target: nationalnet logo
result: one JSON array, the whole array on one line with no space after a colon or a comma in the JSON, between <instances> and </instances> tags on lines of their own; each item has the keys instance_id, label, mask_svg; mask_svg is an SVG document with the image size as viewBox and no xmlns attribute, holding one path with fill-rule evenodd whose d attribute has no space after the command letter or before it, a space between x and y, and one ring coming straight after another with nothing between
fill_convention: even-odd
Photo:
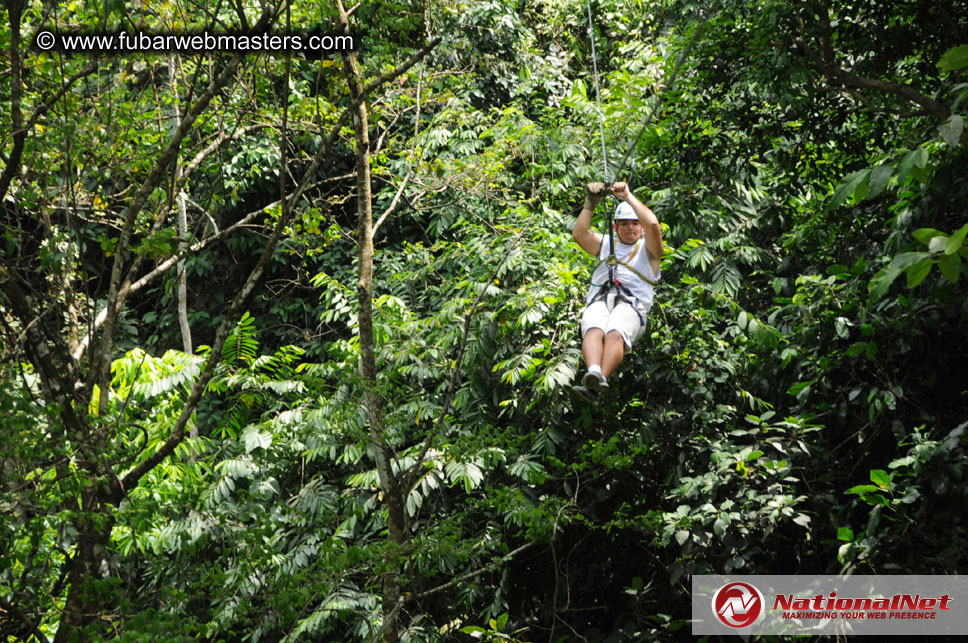
<instances>
[{"instance_id":1,"label":"nationalnet logo","mask_svg":"<svg viewBox=\"0 0 968 643\"><path fill-rule=\"evenodd\" d=\"M923 596L919 594L895 594L889 597L851 597L839 596L835 590L827 594L817 594L813 596L779 595L774 597L773 610L782 612L784 619L831 619L836 618L859 619L886 619L890 620L913 619L935 619L940 610L950 610L951 596L947 594L939 596Z\"/></svg>"},{"instance_id":2,"label":"nationalnet logo","mask_svg":"<svg viewBox=\"0 0 968 643\"><path fill-rule=\"evenodd\" d=\"M747 575L743 576L693 575L692 580L692 633L696 635L736 633L743 635L892 635L964 635L968 629L968 575L882 575L822 576L800 575Z\"/></svg>"},{"instance_id":3,"label":"nationalnet logo","mask_svg":"<svg viewBox=\"0 0 968 643\"><path fill-rule=\"evenodd\" d=\"M713 611L721 623L732 628L741 629L753 625L763 612L764 606L763 594L753 585L743 582L733 582L722 586L714 595L712 601Z\"/></svg>"}]
</instances>

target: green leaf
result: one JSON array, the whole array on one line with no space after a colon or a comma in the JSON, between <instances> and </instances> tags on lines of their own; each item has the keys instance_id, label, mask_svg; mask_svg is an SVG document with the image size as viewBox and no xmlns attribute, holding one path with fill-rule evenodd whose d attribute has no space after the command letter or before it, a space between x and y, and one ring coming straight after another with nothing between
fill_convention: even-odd
<instances>
[{"instance_id":1,"label":"green leaf","mask_svg":"<svg viewBox=\"0 0 968 643\"><path fill-rule=\"evenodd\" d=\"M583 80L579 78L574 81L572 85L571 92L572 97L578 97L584 100L587 100L587 92L585 84Z\"/></svg>"},{"instance_id":2,"label":"green leaf","mask_svg":"<svg viewBox=\"0 0 968 643\"><path fill-rule=\"evenodd\" d=\"M898 185L904 185L908 177L915 168L923 168L926 164L928 156L927 150L919 148L908 153L898 167L898 176L897 181Z\"/></svg>"},{"instance_id":3,"label":"green leaf","mask_svg":"<svg viewBox=\"0 0 968 643\"><path fill-rule=\"evenodd\" d=\"M848 267L842 264L834 264L827 268L828 273L835 275L849 274L849 270Z\"/></svg>"},{"instance_id":4,"label":"green leaf","mask_svg":"<svg viewBox=\"0 0 968 643\"><path fill-rule=\"evenodd\" d=\"M725 534L727 525L721 518L717 518L714 523L713 528L714 533L721 538Z\"/></svg>"},{"instance_id":5,"label":"green leaf","mask_svg":"<svg viewBox=\"0 0 968 643\"><path fill-rule=\"evenodd\" d=\"M907 253L902 253L894 257L889 265L878 272L871 280L869 284L869 290L872 300L876 301L885 295L893 282L901 273L911 266L926 258L930 257L930 253L920 252L911 252Z\"/></svg>"},{"instance_id":6,"label":"green leaf","mask_svg":"<svg viewBox=\"0 0 968 643\"><path fill-rule=\"evenodd\" d=\"M883 489L888 489L891 484L891 476L885 471L880 469L870 470L870 480Z\"/></svg>"},{"instance_id":7,"label":"green leaf","mask_svg":"<svg viewBox=\"0 0 968 643\"><path fill-rule=\"evenodd\" d=\"M849 336L849 321L844 317L837 317L835 320L835 332L838 337L842 339L847 339Z\"/></svg>"},{"instance_id":8,"label":"green leaf","mask_svg":"<svg viewBox=\"0 0 968 643\"><path fill-rule=\"evenodd\" d=\"M939 269L947 280L955 285L960 277L959 256L955 254L953 255L946 255L941 257L938 262Z\"/></svg>"},{"instance_id":9,"label":"green leaf","mask_svg":"<svg viewBox=\"0 0 968 643\"><path fill-rule=\"evenodd\" d=\"M968 234L968 224L966 224L952 235L948 240L944 251L946 255L952 255L958 252L962 246L966 237Z\"/></svg>"},{"instance_id":10,"label":"green leaf","mask_svg":"<svg viewBox=\"0 0 968 643\"><path fill-rule=\"evenodd\" d=\"M814 382L801 382L792 386L787 390L787 394L796 396L799 401L803 401L809 393L810 386Z\"/></svg>"},{"instance_id":11,"label":"green leaf","mask_svg":"<svg viewBox=\"0 0 968 643\"><path fill-rule=\"evenodd\" d=\"M882 164L872 168L869 180L869 191L868 198L874 198L881 194L886 187L888 182L895 169L890 165Z\"/></svg>"},{"instance_id":12,"label":"green leaf","mask_svg":"<svg viewBox=\"0 0 968 643\"><path fill-rule=\"evenodd\" d=\"M864 169L849 175L837 186L828 205L828 209L833 209L839 206L846 201L870 174L870 169Z\"/></svg>"},{"instance_id":13,"label":"green leaf","mask_svg":"<svg viewBox=\"0 0 968 643\"><path fill-rule=\"evenodd\" d=\"M869 173L856 187L852 193L850 200L851 204L855 205L863 201L868 197L870 192Z\"/></svg>"},{"instance_id":14,"label":"green leaf","mask_svg":"<svg viewBox=\"0 0 968 643\"><path fill-rule=\"evenodd\" d=\"M779 341L777 338L776 331L764 324L760 324L755 331L754 338L760 345L770 350L774 350L778 347Z\"/></svg>"},{"instance_id":15,"label":"green leaf","mask_svg":"<svg viewBox=\"0 0 968 643\"><path fill-rule=\"evenodd\" d=\"M846 354L849 356L856 356L866 351L868 344L867 342L857 342L847 349Z\"/></svg>"},{"instance_id":16,"label":"green leaf","mask_svg":"<svg viewBox=\"0 0 968 643\"><path fill-rule=\"evenodd\" d=\"M876 341L872 341L867 344L866 356L868 360L872 360L876 357L878 348Z\"/></svg>"},{"instance_id":17,"label":"green leaf","mask_svg":"<svg viewBox=\"0 0 968 643\"><path fill-rule=\"evenodd\" d=\"M839 527L837 530L837 536L838 540L851 542L854 538L854 533L850 528L846 527Z\"/></svg>"},{"instance_id":18,"label":"green leaf","mask_svg":"<svg viewBox=\"0 0 968 643\"><path fill-rule=\"evenodd\" d=\"M916 239L925 245L929 245L932 240L936 237L942 237L947 239L948 235L942 231L931 228L922 228L914 231L912 234Z\"/></svg>"},{"instance_id":19,"label":"green leaf","mask_svg":"<svg viewBox=\"0 0 968 643\"><path fill-rule=\"evenodd\" d=\"M931 179L931 175L927 169L928 168L917 167L911 168L911 176L915 178L918 182L922 183L928 183Z\"/></svg>"},{"instance_id":20,"label":"green leaf","mask_svg":"<svg viewBox=\"0 0 968 643\"><path fill-rule=\"evenodd\" d=\"M871 299L875 302L880 299L886 294L894 280L903 272L889 265L878 272L871 280L869 284L869 292Z\"/></svg>"},{"instance_id":21,"label":"green leaf","mask_svg":"<svg viewBox=\"0 0 968 643\"><path fill-rule=\"evenodd\" d=\"M847 493L857 494L861 495L881 491L881 488L875 485L866 484L864 485L858 485L848 489Z\"/></svg>"},{"instance_id":22,"label":"green leaf","mask_svg":"<svg viewBox=\"0 0 968 643\"><path fill-rule=\"evenodd\" d=\"M915 287L921 283L927 277L930 272L931 266L936 263L934 259L925 259L908 268L906 272L907 276L907 287L910 289Z\"/></svg>"},{"instance_id":23,"label":"green leaf","mask_svg":"<svg viewBox=\"0 0 968 643\"><path fill-rule=\"evenodd\" d=\"M942 138L950 147L958 147L960 143L960 138L964 130L964 120L962 116L953 113L946 122L939 127Z\"/></svg>"},{"instance_id":24,"label":"green leaf","mask_svg":"<svg viewBox=\"0 0 968 643\"><path fill-rule=\"evenodd\" d=\"M943 71L949 72L963 68L968 66L968 44L952 48L944 53L938 63L938 67Z\"/></svg>"},{"instance_id":25,"label":"green leaf","mask_svg":"<svg viewBox=\"0 0 968 643\"><path fill-rule=\"evenodd\" d=\"M928 251L933 254L940 253L944 251L947 245L948 239L946 236L938 236L931 239L928 244Z\"/></svg>"},{"instance_id":26,"label":"green leaf","mask_svg":"<svg viewBox=\"0 0 968 643\"><path fill-rule=\"evenodd\" d=\"M267 449L272 446L272 438L271 434L261 432L258 427L254 425L249 425L244 431L242 437L242 441L245 447L247 454L258 448Z\"/></svg>"}]
</instances>

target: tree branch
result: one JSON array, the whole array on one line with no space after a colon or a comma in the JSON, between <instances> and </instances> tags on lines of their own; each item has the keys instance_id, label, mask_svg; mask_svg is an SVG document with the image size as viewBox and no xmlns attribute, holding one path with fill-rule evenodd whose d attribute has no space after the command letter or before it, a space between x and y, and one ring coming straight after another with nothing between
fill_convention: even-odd
<instances>
[{"instance_id":1,"label":"tree branch","mask_svg":"<svg viewBox=\"0 0 968 643\"><path fill-rule=\"evenodd\" d=\"M408 154L407 173L404 179L387 209L383 213L374 224L373 228L374 234L386 219L397 207L405 189L411 178L413 173L413 151L412 148ZM421 113L421 96L423 72L423 67L418 79L416 95L416 115L414 121L414 136L413 138L415 146L419 133L419 129ZM420 157L422 159L424 147L421 147Z\"/></svg>"},{"instance_id":2,"label":"tree branch","mask_svg":"<svg viewBox=\"0 0 968 643\"><path fill-rule=\"evenodd\" d=\"M827 10L826 3L822 3L823 9L823 22L821 26L821 43L823 54L819 54L810 46L806 33L806 26L803 20L799 19L800 38L795 41L797 44L819 69L832 89L854 93L854 90L868 90L894 95L921 106L928 114L943 122L950 118L951 112L949 107L931 98L909 85L860 76L840 67L836 61L832 45L831 27ZM968 131L962 131L962 142L968 144Z\"/></svg>"},{"instance_id":3,"label":"tree branch","mask_svg":"<svg viewBox=\"0 0 968 643\"><path fill-rule=\"evenodd\" d=\"M23 126L21 104L22 92L21 81L20 32L23 3L19 0L6 0L5 4L7 9L10 32L9 54L11 70L10 112L11 120L11 130L13 134L13 146L0 179L0 204L2 204L9 186L19 169L26 138L26 130Z\"/></svg>"},{"instance_id":4,"label":"tree branch","mask_svg":"<svg viewBox=\"0 0 968 643\"><path fill-rule=\"evenodd\" d=\"M534 546L534 542L528 542L482 568L465 574L435 588L414 595L408 594L403 598L406 600L414 600L423 599L433 595L447 590L467 580L488 572L502 564L511 560L519 554Z\"/></svg>"},{"instance_id":5,"label":"tree branch","mask_svg":"<svg viewBox=\"0 0 968 643\"><path fill-rule=\"evenodd\" d=\"M183 168L182 178L176 182L174 190L176 194L181 191L192 173L200 164L220 147L223 143L231 140L235 140L253 131L265 128L267 124L261 124L239 128L230 134L223 132L213 141L207 146L198 152Z\"/></svg>"},{"instance_id":6,"label":"tree branch","mask_svg":"<svg viewBox=\"0 0 968 643\"><path fill-rule=\"evenodd\" d=\"M197 102L188 110L152 169L128 206L128 211L115 252L106 304L107 316L104 323L100 349L94 361L88 388L92 392L96 381L102 390L107 390L110 380L111 361L113 356L114 328L118 307L122 283L122 268L137 217L150 195L168 173L172 161L176 156L182 142L198 118L224 86L233 78L245 52L237 52L198 98ZM258 22L253 28L254 33L264 30L271 24L276 12L271 5L266 5ZM99 411L102 415L107 412L108 396L101 396Z\"/></svg>"},{"instance_id":7,"label":"tree branch","mask_svg":"<svg viewBox=\"0 0 968 643\"><path fill-rule=\"evenodd\" d=\"M29 629L32 636L36 637L38 641L46 643L50 639L39 629L39 623L33 622L15 605L0 596L0 608L5 612L11 614L24 624Z\"/></svg>"},{"instance_id":8,"label":"tree branch","mask_svg":"<svg viewBox=\"0 0 968 643\"><path fill-rule=\"evenodd\" d=\"M452 588L463 582L488 572L502 564L511 560L519 554L534 546L534 543L528 542L482 568L453 579L442 585L417 594L405 594L391 612L390 617L395 618L397 614L407 602L426 598ZM374 633L369 640L373 643L385 634L390 625L385 617L382 628Z\"/></svg>"},{"instance_id":9,"label":"tree branch","mask_svg":"<svg viewBox=\"0 0 968 643\"><path fill-rule=\"evenodd\" d=\"M165 443L144 461L135 466L120 478L124 491L132 489L144 475L171 454L184 438L184 430L214 373L221 351L236 316L267 265L288 220L281 216L259 261L247 279L246 283L230 305L212 345L210 356L202 373L193 385L182 411ZM351 111L366 99L366 93L362 93L348 106L333 125L329 136L305 172L299 186L288 196L289 206L283 210L291 215L293 209L291 205L298 202L312 177L327 157ZM365 91L371 91L384 83L391 81L418 62L432 48L424 47L401 67L382 75L377 80L367 85ZM236 228L238 224L218 235Z\"/></svg>"}]
</instances>

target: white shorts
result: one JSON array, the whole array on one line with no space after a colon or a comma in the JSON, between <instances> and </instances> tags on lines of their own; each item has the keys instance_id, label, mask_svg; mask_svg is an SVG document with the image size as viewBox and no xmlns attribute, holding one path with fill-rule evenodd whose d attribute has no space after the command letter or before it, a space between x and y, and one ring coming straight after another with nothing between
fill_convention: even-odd
<instances>
[{"instance_id":1,"label":"white shorts","mask_svg":"<svg viewBox=\"0 0 968 643\"><path fill-rule=\"evenodd\" d=\"M616 293L609 293L605 298L599 299L586 307L582 315L581 325L582 337L591 329L596 328L602 329L606 334L612 331L617 331L621 334L626 348L630 349L632 345L644 332L647 313L641 306L634 308L624 299L620 299L616 306Z\"/></svg>"}]
</instances>

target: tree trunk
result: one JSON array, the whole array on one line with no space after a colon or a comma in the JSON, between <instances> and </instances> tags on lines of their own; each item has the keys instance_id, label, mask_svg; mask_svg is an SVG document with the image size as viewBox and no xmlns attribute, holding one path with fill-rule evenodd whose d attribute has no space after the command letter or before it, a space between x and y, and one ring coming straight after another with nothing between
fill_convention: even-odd
<instances>
[{"instance_id":1,"label":"tree trunk","mask_svg":"<svg viewBox=\"0 0 968 643\"><path fill-rule=\"evenodd\" d=\"M21 83L21 60L20 55L21 23L23 0L5 0L4 5L7 11L10 28L9 67L11 77L10 84L10 132L3 134L5 138L12 134L13 144L12 148L5 160L5 166L3 172L0 176L0 203L2 203L10 185L19 170L27 133L23 125L23 117L21 109L22 88Z\"/></svg>"},{"instance_id":2,"label":"tree trunk","mask_svg":"<svg viewBox=\"0 0 968 643\"><path fill-rule=\"evenodd\" d=\"M185 270L187 260L183 257L177 264L177 313L183 344L183 351L189 354L193 353L193 345L190 325L188 320L187 299L187 276ZM177 209L178 249L179 254L183 254L188 246L188 235L186 194L178 187L183 184L184 170L176 156L176 165L174 185L176 192L173 196L175 200ZM171 84L174 98L173 103L173 127L177 131L181 123L181 114L178 100L177 79L178 57L173 54L170 59ZM197 438L197 429L193 423L191 438Z\"/></svg>"},{"instance_id":3,"label":"tree trunk","mask_svg":"<svg viewBox=\"0 0 968 643\"><path fill-rule=\"evenodd\" d=\"M393 457L392 449L387 445L380 404L376 390L377 384L372 317L373 233L368 118L366 104L362 99L363 89L355 52L344 52L343 57L344 69L352 98L356 106L352 115L356 141L359 263L358 297L359 309L358 317L362 373L365 386L365 400L369 424L369 438L376 462L379 481L388 511L388 547L386 555L387 570L383 579L383 640L387 643L397 643L399 639L398 617L400 597L400 568L397 552L405 539L405 522L404 503L399 480L390 467ZM348 15L340 0L338 0L341 30L349 35Z\"/></svg>"}]
</instances>

